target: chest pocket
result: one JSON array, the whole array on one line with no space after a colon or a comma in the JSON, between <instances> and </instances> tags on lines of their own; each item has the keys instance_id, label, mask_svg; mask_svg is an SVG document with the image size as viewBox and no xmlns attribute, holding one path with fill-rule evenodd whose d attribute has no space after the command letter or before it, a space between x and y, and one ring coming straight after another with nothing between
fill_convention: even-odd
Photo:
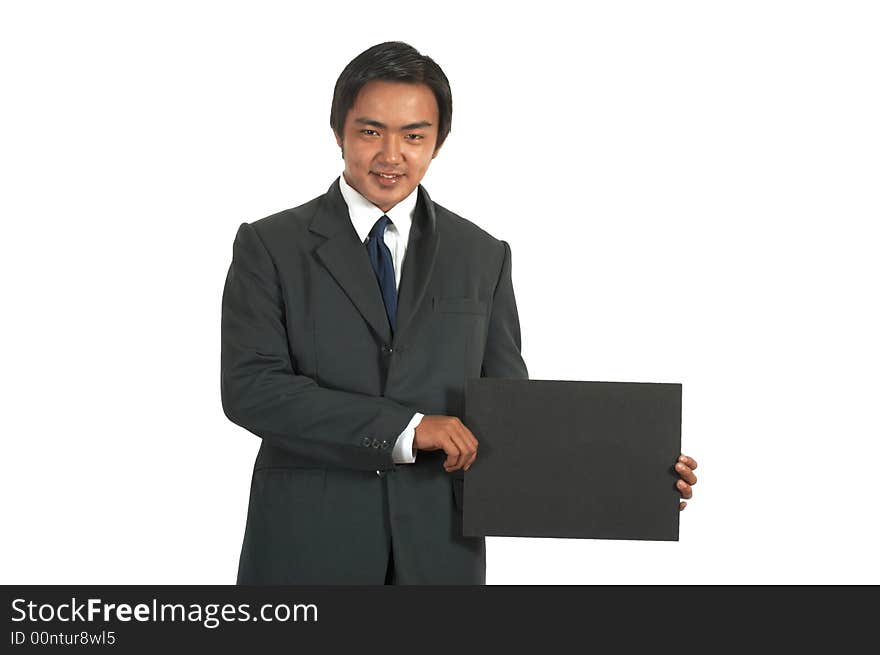
<instances>
[{"instance_id":1,"label":"chest pocket","mask_svg":"<svg viewBox=\"0 0 880 655\"><path fill-rule=\"evenodd\" d=\"M488 311L488 302L477 298L464 297L442 298L434 296L434 310L440 313L453 314L467 314L486 315Z\"/></svg>"},{"instance_id":2,"label":"chest pocket","mask_svg":"<svg viewBox=\"0 0 880 655\"><path fill-rule=\"evenodd\" d=\"M489 301L473 297L433 297L435 319L434 326L434 333L432 341L435 357L442 361L442 368L448 371L448 376L463 390L467 377L479 377L485 350L485 344L488 327Z\"/></svg>"}]
</instances>

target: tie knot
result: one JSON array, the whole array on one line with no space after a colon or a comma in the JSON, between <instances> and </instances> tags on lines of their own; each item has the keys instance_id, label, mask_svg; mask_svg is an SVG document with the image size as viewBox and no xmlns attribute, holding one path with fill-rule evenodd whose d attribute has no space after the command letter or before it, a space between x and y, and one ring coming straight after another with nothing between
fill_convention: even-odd
<instances>
[{"instance_id":1,"label":"tie knot","mask_svg":"<svg viewBox=\"0 0 880 655\"><path fill-rule=\"evenodd\" d=\"M371 238L380 237L384 236L384 233L387 226L391 221L387 215L383 215L382 217L377 220L370 232L369 235Z\"/></svg>"}]
</instances>

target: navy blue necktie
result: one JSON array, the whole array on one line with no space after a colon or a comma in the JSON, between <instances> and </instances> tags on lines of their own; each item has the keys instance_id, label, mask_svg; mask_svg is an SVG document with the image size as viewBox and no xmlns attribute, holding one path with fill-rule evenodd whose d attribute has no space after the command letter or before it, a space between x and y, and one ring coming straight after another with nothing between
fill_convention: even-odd
<instances>
[{"instance_id":1,"label":"navy blue necktie","mask_svg":"<svg viewBox=\"0 0 880 655\"><path fill-rule=\"evenodd\" d=\"M366 246L370 260L378 281L392 333L394 333L396 325L397 301L397 292L394 268L391 253L384 240L384 233L387 226L391 221L387 215L383 215L375 224L369 234Z\"/></svg>"}]
</instances>

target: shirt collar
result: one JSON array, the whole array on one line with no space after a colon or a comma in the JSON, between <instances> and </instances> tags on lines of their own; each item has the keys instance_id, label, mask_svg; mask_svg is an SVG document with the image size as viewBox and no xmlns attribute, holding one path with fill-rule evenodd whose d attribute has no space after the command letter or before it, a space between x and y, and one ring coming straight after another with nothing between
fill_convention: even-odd
<instances>
[{"instance_id":1,"label":"shirt collar","mask_svg":"<svg viewBox=\"0 0 880 655\"><path fill-rule=\"evenodd\" d=\"M416 188L405 198L399 202L387 212L383 211L368 200L346 182L344 175L340 175L339 180L340 191L348 208L351 221L361 241L366 241L372 228L381 216L386 215L391 219L392 223L387 229L396 228L404 245L408 242L409 233L418 196Z\"/></svg>"}]
</instances>

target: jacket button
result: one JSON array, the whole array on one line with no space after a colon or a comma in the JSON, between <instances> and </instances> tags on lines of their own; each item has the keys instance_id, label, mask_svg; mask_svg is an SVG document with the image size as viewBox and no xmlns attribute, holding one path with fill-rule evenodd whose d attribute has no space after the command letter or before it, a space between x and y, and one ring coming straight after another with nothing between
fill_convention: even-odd
<instances>
[{"instance_id":1,"label":"jacket button","mask_svg":"<svg viewBox=\"0 0 880 655\"><path fill-rule=\"evenodd\" d=\"M372 443L372 447L374 448L378 448L380 444L379 443L376 439L373 439Z\"/></svg>"},{"instance_id":2,"label":"jacket button","mask_svg":"<svg viewBox=\"0 0 880 655\"><path fill-rule=\"evenodd\" d=\"M393 353L393 347L392 347L388 345L383 345L381 349L382 353L386 355L389 355Z\"/></svg>"},{"instance_id":3,"label":"jacket button","mask_svg":"<svg viewBox=\"0 0 880 655\"><path fill-rule=\"evenodd\" d=\"M385 440L384 439L381 443L381 448L383 449L387 449L388 445L388 442Z\"/></svg>"},{"instance_id":4,"label":"jacket button","mask_svg":"<svg viewBox=\"0 0 880 655\"><path fill-rule=\"evenodd\" d=\"M370 447L371 445L371 441L369 437L364 437L362 441L362 445L364 445L366 447Z\"/></svg>"},{"instance_id":5,"label":"jacket button","mask_svg":"<svg viewBox=\"0 0 880 655\"><path fill-rule=\"evenodd\" d=\"M376 472L377 476L381 477L384 476L385 472L380 470L376 470Z\"/></svg>"}]
</instances>

